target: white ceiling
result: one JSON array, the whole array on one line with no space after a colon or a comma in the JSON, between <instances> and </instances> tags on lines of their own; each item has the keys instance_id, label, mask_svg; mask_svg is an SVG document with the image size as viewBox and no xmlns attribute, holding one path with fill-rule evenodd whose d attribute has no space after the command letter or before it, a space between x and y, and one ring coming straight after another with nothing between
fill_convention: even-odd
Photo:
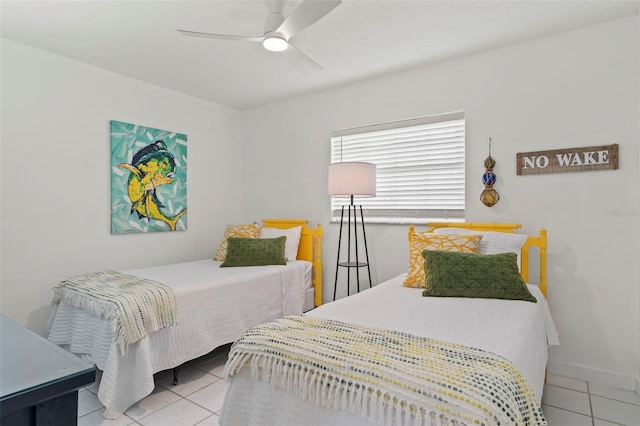
<instances>
[{"instance_id":1,"label":"white ceiling","mask_svg":"<svg viewBox=\"0 0 640 426\"><path fill-rule=\"evenodd\" d=\"M140 80L239 109L246 109L376 76L542 37L624 17L638 14L640 1L576 1L538 0L466 1L346 0L322 19L292 38L297 47L323 66L322 70L308 77L301 74L278 53L268 52L258 43L186 37L176 32L178 28L196 31L261 36L268 9L265 0L205 1L90 1L12 1L2 0L0 7L2 37L90 64ZM285 17L299 4L301 0L291 0L284 6Z\"/></svg>"}]
</instances>

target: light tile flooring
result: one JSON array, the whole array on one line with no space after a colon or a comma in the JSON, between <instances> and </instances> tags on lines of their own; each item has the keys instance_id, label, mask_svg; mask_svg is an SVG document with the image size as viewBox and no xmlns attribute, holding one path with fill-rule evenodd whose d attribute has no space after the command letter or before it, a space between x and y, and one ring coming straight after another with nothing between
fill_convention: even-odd
<instances>
[{"instance_id":1,"label":"light tile flooring","mask_svg":"<svg viewBox=\"0 0 640 426\"><path fill-rule=\"evenodd\" d=\"M227 357L229 346L224 346L207 355L192 361L180 367L178 385L172 385L173 377L171 370L161 372L155 375L156 388L153 393L127 410L125 414L114 420L107 420L103 418L104 407L97 398L98 383L79 391L78 426L119 425L170 426L207 426L218 425L218 415L222 406L226 385L222 378L222 374ZM580 380L560 376L548 375L543 396L543 411L550 426L613 426L617 425L640 426L640 395L630 391L612 388Z\"/></svg>"}]
</instances>

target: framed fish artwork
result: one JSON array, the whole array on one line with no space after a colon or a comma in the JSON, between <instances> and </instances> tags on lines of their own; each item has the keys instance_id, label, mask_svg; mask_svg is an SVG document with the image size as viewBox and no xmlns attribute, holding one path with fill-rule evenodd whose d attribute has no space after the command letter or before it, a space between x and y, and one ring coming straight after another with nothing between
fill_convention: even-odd
<instances>
[{"instance_id":1,"label":"framed fish artwork","mask_svg":"<svg viewBox=\"0 0 640 426\"><path fill-rule=\"evenodd\" d=\"M187 136L180 133L112 120L110 124L111 157L111 234L150 232L181 231L187 230Z\"/></svg>"}]
</instances>

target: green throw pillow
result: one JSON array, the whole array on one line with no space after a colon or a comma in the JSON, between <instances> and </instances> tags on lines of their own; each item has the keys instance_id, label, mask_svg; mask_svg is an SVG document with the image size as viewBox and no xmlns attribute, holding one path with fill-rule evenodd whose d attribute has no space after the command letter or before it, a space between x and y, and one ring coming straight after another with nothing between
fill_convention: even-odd
<instances>
[{"instance_id":1,"label":"green throw pillow","mask_svg":"<svg viewBox=\"0 0 640 426\"><path fill-rule=\"evenodd\" d=\"M422 254L425 260L426 284L422 296L484 298L518 300L530 301L536 303L536 299L529 291L519 272L516 254L512 252L486 255L482 255L471 253L431 250L424 250Z\"/></svg>"},{"instance_id":2,"label":"green throw pillow","mask_svg":"<svg viewBox=\"0 0 640 426\"><path fill-rule=\"evenodd\" d=\"M234 237L228 238L227 254L224 262L220 267L262 266L267 265L286 265L286 261L284 256L286 237L282 236L275 238L238 238Z\"/></svg>"}]
</instances>

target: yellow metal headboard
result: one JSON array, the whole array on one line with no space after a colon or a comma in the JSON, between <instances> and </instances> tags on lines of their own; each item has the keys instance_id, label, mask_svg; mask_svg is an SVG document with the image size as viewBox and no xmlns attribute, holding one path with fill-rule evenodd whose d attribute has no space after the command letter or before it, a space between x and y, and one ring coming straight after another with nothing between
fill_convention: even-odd
<instances>
[{"instance_id":1,"label":"yellow metal headboard","mask_svg":"<svg viewBox=\"0 0 640 426\"><path fill-rule=\"evenodd\" d=\"M300 239L297 256L297 260L304 260L312 263L312 284L314 287L314 301L316 307L322 305L323 292L322 261L322 236L323 232L320 224L317 228L313 229L306 225L307 221L303 219L262 219L263 226L272 228L285 229L302 226Z\"/></svg>"},{"instance_id":2,"label":"yellow metal headboard","mask_svg":"<svg viewBox=\"0 0 640 426\"><path fill-rule=\"evenodd\" d=\"M530 248L536 246L539 250L539 288L543 295L547 298L547 232L545 228L541 228L538 236L528 236L521 250L521 275L525 282L529 282ZM426 225L432 229L449 227L454 228L468 229L472 231L488 231L510 233L516 233L516 230L522 228L521 224L509 223L491 223L469 222L465 223L445 222L430 222ZM410 232L414 231L412 226Z\"/></svg>"}]
</instances>

